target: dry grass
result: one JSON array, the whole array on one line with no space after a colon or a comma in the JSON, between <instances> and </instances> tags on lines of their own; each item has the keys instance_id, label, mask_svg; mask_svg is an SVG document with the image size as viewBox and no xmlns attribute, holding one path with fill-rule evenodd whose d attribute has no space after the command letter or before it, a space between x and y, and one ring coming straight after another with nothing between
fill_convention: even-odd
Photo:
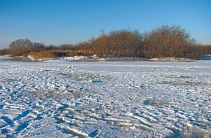
<instances>
[{"instance_id":1,"label":"dry grass","mask_svg":"<svg viewBox=\"0 0 211 138\"><path fill-rule=\"evenodd\" d=\"M90 56L94 54L94 52L90 50L75 50L77 51L69 50L52 50L48 51L34 52L32 52L27 55L30 55L34 57L35 59L46 58L51 58L62 57L66 56L64 57L80 56Z\"/></svg>"}]
</instances>

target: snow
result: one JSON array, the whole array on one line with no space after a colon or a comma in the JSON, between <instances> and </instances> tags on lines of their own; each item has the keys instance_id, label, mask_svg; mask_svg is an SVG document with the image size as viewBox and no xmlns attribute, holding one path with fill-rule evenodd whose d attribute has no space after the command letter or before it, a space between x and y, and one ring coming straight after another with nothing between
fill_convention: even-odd
<instances>
[{"instance_id":1,"label":"snow","mask_svg":"<svg viewBox=\"0 0 211 138\"><path fill-rule=\"evenodd\" d=\"M27 57L33 61L37 60L35 59L34 56L28 55Z\"/></svg>"},{"instance_id":2,"label":"snow","mask_svg":"<svg viewBox=\"0 0 211 138\"><path fill-rule=\"evenodd\" d=\"M72 60L52 60L41 62L23 62L0 60L0 137L83 137L211 137L211 61L181 62L134 61L91 62L71 62ZM0 59L4 59L6 57L0 57Z\"/></svg>"},{"instance_id":3,"label":"snow","mask_svg":"<svg viewBox=\"0 0 211 138\"><path fill-rule=\"evenodd\" d=\"M153 61L171 61L174 62L172 61L177 62L192 62L195 60L183 58L176 58L168 57L164 57L162 58L153 58L148 60Z\"/></svg>"},{"instance_id":4,"label":"snow","mask_svg":"<svg viewBox=\"0 0 211 138\"><path fill-rule=\"evenodd\" d=\"M83 60L81 61L86 60L88 60L88 57L86 56L76 56L72 57L63 57L58 59L63 60L70 60L74 61L77 60L75 61Z\"/></svg>"},{"instance_id":5,"label":"snow","mask_svg":"<svg viewBox=\"0 0 211 138\"><path fill-rule=\"evenodd\" d=\"M6 60L14 58L12 57L11 57L8 55L4 56L0 56L0 60Z\"/></svg>"}]
</instances>

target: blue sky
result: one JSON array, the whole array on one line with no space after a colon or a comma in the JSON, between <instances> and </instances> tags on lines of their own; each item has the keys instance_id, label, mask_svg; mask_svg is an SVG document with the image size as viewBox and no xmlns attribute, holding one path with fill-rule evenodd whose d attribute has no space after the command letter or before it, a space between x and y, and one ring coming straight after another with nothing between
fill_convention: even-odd
<instances>
[{"instance_id":1,"label":"blue sky","mask_svg":"<svg viewBox=\"0 0 211 138\"><path fill-rule=\"evenodd\" d=\"M142 33L164 25L179 25L190 33L192 38L195 38L200 44L211 44L211 0L0 0L0 49L9 47L7 46L13 41L22 38L27 38L34 42L40 42L46 45L76 44L83 41L87 41L92 36L97 37L102 29L106 32L113 30L125 29L129 28L138 30Z\"/></svg>"}]
</instances>

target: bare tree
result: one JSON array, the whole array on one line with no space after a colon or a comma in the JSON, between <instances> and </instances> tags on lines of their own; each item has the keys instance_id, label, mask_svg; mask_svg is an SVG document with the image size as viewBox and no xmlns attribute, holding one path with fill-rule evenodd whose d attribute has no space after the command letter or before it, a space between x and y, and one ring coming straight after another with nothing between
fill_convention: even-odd
<instances>
[{"instance_id":1,"label":"bare tree","mask_svg":"<svg viewBox=\"0 0 211 138\"><path fill-rule=\"evenodd\" d=\"M18 48L29 48L33 46L33 43L28 39L18 39L16 40L11 42L9 46L11 49Z\"/></svg>"},{"instance_id":2,"label":"bare tree","mask_svg":"<svg viewBox=\"0 0 211 138\"><path fill-rule=\"evenodd\" d=\"M141 45L143 44L142 39L142 35L136 30L125 29L123 30L119 30L111 31L111 32L107 34L103 31L101 33L97 39L93 38L89 41L90 43L90 47L87 48L90 48L97 53L100 57L103 56L119 56L117 57L124 56L129 56L131 57L140 56L144 55L142 53L143 46Z\"/></svg>"},{"instance_id":3,"label":"bare tree","mask_svg":"<svg viewBox=\"0 0 211 138\"><path fill-rule=\"evenodd\" d=\"M74 50L75 48L76 47L72 44L63 44L58 47L60 50Z\"/></svg>"},{"instance_id":4,"label":"bare tree","mask_svg":"<svg viewBox=\"0 0 211 138\"><path fill-rule=\"evenodd\" d=\"M155 29L148 33L145 33L144 36L144 42L145 52L146 56L150 58L155 57L169 57L167 56L174 57L186 57L185 52L189 46L193 46L196 45L196 41L195 40L190 38L190 35L185 31L187 30L183 29L179 26L173 26L171 27L167 25L165 26L163 26L160 28Z\"/></svg>"}]
</instances>

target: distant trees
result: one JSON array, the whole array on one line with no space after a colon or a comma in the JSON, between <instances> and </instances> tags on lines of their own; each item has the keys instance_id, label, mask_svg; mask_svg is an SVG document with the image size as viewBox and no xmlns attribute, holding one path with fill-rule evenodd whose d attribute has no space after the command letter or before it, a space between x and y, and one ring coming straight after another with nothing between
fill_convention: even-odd
<instances>
[{"instance_id":1,"label":"distant trees","mask_svg":"<svg viewBox=\"0 0 211 138\"><path fill-rule=\"evenodd\" d=\"M14 41L12 41L9 45L9 46L11 49L20 48L29 48L33 46L33 43L28 39L18 39Z\"/></svg>"},{"instance_id":2,"label":"distant trees","mask_svg":"<svg viewBox=\"0 0 211 138\"><path fill-rule=\"evenodd\" d=\"M29 39L18 39L14 41L13 41L9 44L10 52L12 55L18 56L26 54L30 52L30 48L34 45L33 44Z\"/></svg>"},{"instance_id":3,"label":"distant trees","mask_svg":"<svg viewBox=\"0 0 211 138\"><path fill-rule=\"evenodd\" d=\"M155 29L150 32L149 33L145 32L144 37L144 49L146 56L146 57L150 58L155 57L176 57L174 58L182 57L186 57L187 51L187 49L191 46L196 46L196 44L195 40L190 38L190 36L186 31L185 29L181 29L181 27L179 26L173 26L171 27L167 25L165 26L163 26L160 28Z\"/></svg>"},{"instance_id":4,"label":"distant trees","mask_svg":"<svg viewBox=\"0 0 211 138\"><path fill-rule=\"evenodd\" d=\"M186 51L188 52L190 56L192 56L193 59L197 59L202 56L205 56L207 54L211 54L211 45L200 45L198 46L197 46L193 47L195 46L188 48L190 49Z\"/></svg>"},{"instance_id":5,"label":"distant trees","mask_svg":"<svg viewBox=\"0 0 211 138\"><path fill-rule=\"evenodd\" d=\"M120 56L137 57L143 56L142 55L142 47L143 49L142 43L143 45L142 39L142 35L137 31L139 30L134 30L126 29L128 30L112 31L109 34L109 44L111 48L111 54L113 54L119 57Z\"/></svg>"},{"instance_id":6,"label":"distant trees","mask_svg":"<svg viewBox=\"0 0 211 138\"><path fill-rule=\"evenodd\" d=\"M75 46L71 44L62 44L64 45L60 45L58 48L58 49L63 50L75 50Z\"/></svg>"},{"instance_id":7,"label":"distant trees","mask_svg":"<svg viewBox=\"0 0 211 138\"><path fill-rule=\"evenodd\" d=\"M112 31L108 34L106 34L103 30L101 33L98 38L93 38L89 40L89 43L82 43L86 45L80 48L95 51L97 55L101 57L114 56L118 56L116 57L125 56L131 57L140 56L141 54L142 40L142 36L137 30L123 29L125 30L120 30Z\"/></svg>"},{"instance_id":8,"label":"distant trees","mask_svg":"<svg viewBox=\"0 0 211 138\"><path fill-rule=\"evenodd\" d=\"M12 41L9 45L8 54L12 55L13 56L20 56L29 54L31 52L37 52L52 50L57 50L58 48L57 46L49 45L51 46L46 46L42 43L34 42L34 44L31 40L27 39L18 39L14 41Z\"/></svg>"},{"instance_id":9,"label":"distant trees","mask_svg":"<svg viewBox=\"0 0 211 138\"><path fill-rule=\"evenodd\" d=\"M34 42L32 47L30 47L30 52L36 52L45 51L46 50L46 46L42 43L35 42L35 44Z\"/></svg>"},{"instance_id":10,"label":"distant trees","mask_svg":"<svg viewBox=\"0 0 211 138\"><path fill-rule=\"evenodd\" d=\"M194 58L193 54L196 46L197 45L195 40L190 38L190 35L183 29L179 26L171 26L166 25L159 28L153 29L152 31L141 34L138 30L125 29L112 31L107 34L103 31L98 38L94 38L90 39L88 43L84 43L85 45L81 49L89 49L96 52L100 57L105 56L105 57L110 56L114 56L121 57L121 56L150 58L163 57L172 57L176 58L183 57L190 57ZM192 49L192 52L188 51Z\"/></svg>"},{"instance_id":11,"label":"distant trees","mask_svg":"<svg viewBox=\"0 0 211 138\"><path fill-rule=\"evenodd\" d=\"M3 49L1 50L0 51L0 55L5 55L9 54L9 50L7 49Z\"/></svg>"},{"instance_id":12,"label":"distant trees","mask_svg":"<svg viewBox=\"0 0 211 138\"><path fill-rule=\"evenodd\" d=\"M148 32L141 33L137 30L126 29L110 31L109 33L105 33L103 30L97 38L92 37L90 40L78 43L74 45L70 44L65 44L58 46L52 45L46 46L42 43L33 42L28 39L18 39L11 42L8 49L0 50L0 54L9 54L13 56L17 56L26 55L30 53L36 53L37 57L48 56L48 57L63 56L70 56L81 55L88 56L96 54L100 57L133 57L152 58L169 57L180 58L180 57L196 59L200 56L207 54L211 54L211 46L204 46L197 44L195 40L190 37L189 33L184 29L179 26L172 26L164 25L164 26L154 29ZM41 52L39 53L35 52Z\"/></svg>"}]
</instances>

